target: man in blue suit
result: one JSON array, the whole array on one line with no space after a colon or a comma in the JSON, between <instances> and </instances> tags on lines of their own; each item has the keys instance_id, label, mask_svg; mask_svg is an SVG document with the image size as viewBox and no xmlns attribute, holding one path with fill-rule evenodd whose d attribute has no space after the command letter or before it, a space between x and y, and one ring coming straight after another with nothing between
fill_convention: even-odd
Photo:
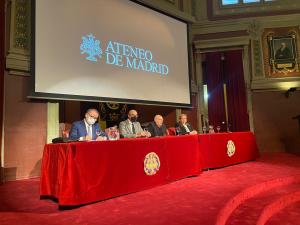
<instances>
[{"instance_id":1,"label":"man in blue suit","mask_svg":"<svg viewBox=\"0 0 300 225\"><path fill-rule=\"evenodd\" d=\"M81 140L95 140L100 141L105 140L107 139L107 135L102 131L101 130L98 123L96 123L97 120L99 116L99 112L95 109L88 109L83 120L74 122L72 125L69 135L70 139Z\"/></svg>"}]
</instances>

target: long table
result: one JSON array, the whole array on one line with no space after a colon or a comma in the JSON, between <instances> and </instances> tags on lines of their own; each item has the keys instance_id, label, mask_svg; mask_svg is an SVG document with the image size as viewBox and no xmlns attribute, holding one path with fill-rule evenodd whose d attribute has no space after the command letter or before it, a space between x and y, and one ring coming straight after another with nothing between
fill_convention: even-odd
<instances>
[{"instance_id":1,"label":"long table","mask_svg":"<svg viewBox=\"0 0 300 225\"><path fill-rule=\"evenodd\" d=\"M201 170L200 155L197 135L192 135L188 136L134 139L126 139L115 141L91 142L79 142L59 144L47 144L44 149L41 174L40 192L41 196L49 196L57 199L59 205L64 206L65 205L69 206L80 205L97 201L142 190L186 177L200 174ZM156 172L156 174L150 174Z\"/></svg>"},{"instance_id":2,"label":"long table","mask_svg":"<svg viewBox=\"0 0 300 225\"><path fill-rule=\"evenodd\" d=\"M202 162L203 169L218 168L236 164L256 159L258 156L258 149L256 143L255 138L252 132L235 132L231 133L223 133L207 134L203 134L199 135L199 149Z\"/></svg>"},{"instance_id":3,"label":"long table","mask_svg":"<svg viewBox=\"0 0 300 225\"><path fill-rule=\"evenodd\" d=\"M79 142L60 144L51 144L45 145L43 156L41 174L40 195L56 198L60 206L74 206L98 201L146 189L171 182L183 178L200 174L203 169L223 167L255 159L258 155L256 144L254 136L251 132L238 132L236 133L225 133L162 137L158 138L126 139L115 141L91 142ZM151 175L152 171L157 173Z\"/></svg>"}]
</instances>

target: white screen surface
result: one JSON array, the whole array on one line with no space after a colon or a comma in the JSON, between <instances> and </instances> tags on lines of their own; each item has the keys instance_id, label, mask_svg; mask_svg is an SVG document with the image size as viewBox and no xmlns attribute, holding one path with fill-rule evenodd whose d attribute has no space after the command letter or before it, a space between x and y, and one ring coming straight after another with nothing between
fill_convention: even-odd
<instances>
[{"instance_id":1,"label":"white screen surface","mask_svg":"<svg viewBox=\"0 0 300 225\"><path fill-rule=\"evenodd\" d=\"M68 96L95 97L100 99L141 101L177 104L190 104L190 94L187 41L187 24L150 9L130 1L122 0L36 0L35 29L35 92L47 94Z\"/></svg>"}]
</instances>

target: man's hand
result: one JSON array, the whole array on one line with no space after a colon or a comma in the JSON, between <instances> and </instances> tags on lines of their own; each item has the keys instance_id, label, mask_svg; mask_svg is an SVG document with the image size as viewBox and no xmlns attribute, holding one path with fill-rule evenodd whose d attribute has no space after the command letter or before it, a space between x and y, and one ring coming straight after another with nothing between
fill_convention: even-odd
<instances>
[{"instance_id":1,"label":"man's hand","mask_svg":"<svg viewBox=\"0 0 300 225\"><path fill-rule=\"evenodd\" d=\"M146 133L146 137L149 137L147 138L151 137L151 133L148 131L144 132Z\"/></svg>"},{"instance_id":2,"label":"man's hand","mask_svg":"<svg viewBox=\"0 0 300 225\"><path fill-rule=\"evenodd\" d=\"M92 140L92 137L90 136L85 136L84 140L88 141Z\"/></svg>"},{"instance_id":3,"label":"man's hand","mask_svg":"<svg viewBox=\"0 0 300 225\"><path fill-rule=\"evenodd\" d=\"M198 133L196 132L198 131L194 130L190 132L191 135L196 134Z\"/></svg>"},{"instance_id":4,"label":"man's hand","mask_svg":"<svg viewBox=\"0 0 300 225\"><path fill-rule=\"evenodd\" d=\"M151 135L151 133L147 131L142 131L144 132L137 133L136 136L137 138L142 137L150 137Z\"/></svg>"},{"instance_id":5,"label":"man's hand","mask_svg":"<svg viewBox=\"0 0 300 225\"><path fill-rule=\"evenodd\" d=\"M102 141L107 140L107 138L102 136L98 136L96 140L97 141Z\"/></svg>"}]
</instances>

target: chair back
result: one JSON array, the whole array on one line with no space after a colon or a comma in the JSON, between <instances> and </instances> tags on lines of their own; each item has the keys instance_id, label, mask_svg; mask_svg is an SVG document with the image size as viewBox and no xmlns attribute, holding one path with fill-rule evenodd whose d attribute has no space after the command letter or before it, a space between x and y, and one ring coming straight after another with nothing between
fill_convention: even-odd
<instances>
[{"instance_id":1,"label":"chair back","mask_svg":"<svg viewBox=\"0 0 300 225\"><path fill-rule=\"evenodd\" d=\"M65 138L69 138L69 133L71 129L71 126L73 126L69 123L60 123L59 126L59 136Z\"/></svg>"},{"instance_id":2,"label":"chair back","mask_svg":"<svg viewBox=\"0 0 300 225\"><path fill-rule=\"evenodd\" d=\"M170 127L166 130L168 130L169 135L174 136L176 135L176 131L175 127Z\"/></svg>"}]
</instances>

